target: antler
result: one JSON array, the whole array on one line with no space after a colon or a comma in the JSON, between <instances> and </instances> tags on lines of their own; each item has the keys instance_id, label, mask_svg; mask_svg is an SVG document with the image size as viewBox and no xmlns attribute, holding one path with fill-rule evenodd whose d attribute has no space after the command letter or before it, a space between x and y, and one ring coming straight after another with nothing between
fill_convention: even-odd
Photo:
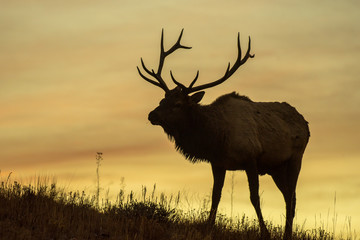
<instances>
[{"instance_id":1,"label":"antler","mask_svg":"<svg viewBox=\"0 0 360 240\"><path fill-rule=\"evenodd\" d=\"M171 71L170 71L173 82L177 85L182 88L182 90L189 94L190 93L213 87L222 83L232 76L233 73L250 58L252 58L256 55L252 55L250 54L251 46L251 39L249 35L249 38L248 49L243 59L241 56L240 35L240 33L238 33L237 45L238 49L238 55L237 59L232 67L230 69L230 61L229 63L225 73L223 77L213 82L212 82L194 87L193 86L197 80L197 79L199 75L199 71L197 71L197 74L195 78L188 87L186 87L182 84L175 80L175 79Z\"/></svg>"},{"instance_id":2,"label":"antler","mask_svg":"<svg viewBox=\"0 0 360 240\"><path fill-rule=\"evenodd\" d=\"M178 39L176 43L167 51L164 50L164 39L163 34L164 36L164 31L162 28L161 41L160 57L158 69L156 73L152 68L151 72L145 65L142 58L141 59L141 63L143 68L147 74L148 74L155 79L151 79L147 77L140 71L139 67L137 67L137 69L141 77L150 83L157 86L161 88L166 92L170 91L166 84L161 75L164 63L166 57L175 51L180 48L189 49L191 49L191 47L184 46L180 43L183 33L184 29L183 28Z\"/></svg>"}]
</instances>

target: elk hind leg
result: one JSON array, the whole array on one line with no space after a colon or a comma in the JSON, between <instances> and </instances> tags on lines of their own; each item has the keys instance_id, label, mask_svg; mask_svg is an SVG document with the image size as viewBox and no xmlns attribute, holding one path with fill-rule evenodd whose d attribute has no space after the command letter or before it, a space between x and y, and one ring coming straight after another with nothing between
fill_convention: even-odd
<instances>
[{"instance_id":1,"label":"elk hind leg","mask_svg":"<svg viewBox=\"0 0 360 240\"><path fill-rule=\"evenodd\" d=\"M284 239L292 239L292 232L293 220L295 215L296 199L296 188L298 176L300 171L301 163L301 157L300 160L296 159L292 159L272 173L270 173L275 183L279 189L282 193L285 201L286 207L286 221L285 226Z\"/></svg>"},{"instance_id":2,"label":"elk hind leg","mask_svg":"<svg viewBox=\"0 0 360 240\"><path fill-rule=\"evenodd\" d=\"M251 202L255 209L259 222L261 233L262 238L264 239L268 239L270 238L270 234L267 229L263 219L263 217L260 206L259 187L259 177L257 172L254 167L253 169L247 169L246 172L248 180L250 192L250 198Z\"/></svg>"},{"instance_id":3,"label":"elk hind leg","mask_svg":"<svg viewBox=\"0 0 360 240\"><path fill-rule=\"evenodd\" d=\"M226 171L225 169L221 168L211 165L212 169L214 183L213 181L212 200L212 201L209 218L208 220L209 224L214 224L215 222L218 205L220 201L222 188L223 188Z\"/></svg>"}]
</instances>

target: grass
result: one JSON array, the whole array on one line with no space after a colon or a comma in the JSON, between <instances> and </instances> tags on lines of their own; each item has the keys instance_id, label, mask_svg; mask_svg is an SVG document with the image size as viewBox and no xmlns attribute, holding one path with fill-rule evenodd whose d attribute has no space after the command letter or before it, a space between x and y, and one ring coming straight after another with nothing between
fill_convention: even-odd
<instances>
[{"instance_id":1,"label":"grass","mask_svg":"<svg viewBox=\"0 0 360 240\"><path fill-rule=\"evenodd\" d=\"M180 193L175 196L162 194L155 196L156 187L149 193L144 186L142 192L137 199L133 191L126 195L121 189L116 200L112 202L106 198L98 203L98 195L89 195L83 191L68 192L60 188L54 183L47 183L39 178L35 184L23 185L17 182L10 182L8 178L0 183L0 239L70 239L74 240L81 239L110 239L167 240L199 240L214 239L218 240L245 239L250 240L259 238L259 228L256 220L244 216L239 219L230 219L222 215L218 215L216 226L211 227L206 224L206 219L208 215L208 211L204 209L186 212L179 209ZM334 239L333 234L326 232L323 227L311 230L304 230L295 225L294 239L326 239ZM282 227L268 223L268 228L271 233L272 239L281 239L282 233Z\"/></svg>"}]
</instances>

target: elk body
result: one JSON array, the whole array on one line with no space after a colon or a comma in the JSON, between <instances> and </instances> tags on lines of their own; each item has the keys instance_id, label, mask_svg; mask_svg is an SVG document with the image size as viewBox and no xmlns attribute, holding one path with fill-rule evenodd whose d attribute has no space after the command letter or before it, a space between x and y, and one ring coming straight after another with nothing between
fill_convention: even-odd
<instances>
[{"instance_id":1,"label":"elk body","mask_svg":"<svg viewBox=\"0 0 360 240\"><path fill-rule=\"evenodd\" d=\"M259 190L259 175L269 174L283 195L286 205L286 219L284 239L290 239L292 235L292 227L295 210L296 196L295 191L298 177L301 167L302 158L310 135L307 121L293 107L286 103L272 102L254 102L247 97L232 93L221 96L210 105L203 105L199 104L205 92L201 90L215 86L227 80L241 65L254 56L250 54L251 42L249 37L248 50L242 59L241 54L240 40L238 35L238 57L232 68L229 64L223 77L213 82L193 87L199 75L199 71L189 87L186 87L175 79L171 71L171 78L178 87L169 90L161 75L165 58L179 48L190 49L180 44L183 30L177 41L168 51L164 51L163 36L162 31L160 61L157 72L148 69L141 58L142 65L145 71L150 77L145 76L138 67L139 74L147 81L165 90L165 98L161 100L159 106L152 111L148 117L150 122L154 125L160 125L168 135L175 143L176 149L192 162L205 161L211 164L213 176L213 183L212 202L209 219L210 224L214 223L224 181L227 170L244 170L247 176L250 190L250 199L255 209L259 222L262 237L269 238L269 233L264 222L260 207Z\"/></svg>"}]
</instances>

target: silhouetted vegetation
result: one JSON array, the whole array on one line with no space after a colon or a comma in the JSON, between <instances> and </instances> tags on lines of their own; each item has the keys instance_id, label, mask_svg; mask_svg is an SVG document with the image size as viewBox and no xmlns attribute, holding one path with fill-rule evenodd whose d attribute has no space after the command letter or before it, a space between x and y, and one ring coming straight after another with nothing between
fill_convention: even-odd
<instances>
[{"instance_id":1,"label":"silhouetted vegetation","mask_svg":"<svg viewBox=\"0 0 360 240\"><path fill-rule=\"evenodd\" d=\"M135 199L133 191L126 195L122 189L118 195L116 201L102 200L98 209L96 195L88 195L84 191L68 192L59 188L54 184L47 184L40 181L33 185L23 185L19 183L3 181L0 186L0 239L126 239L167 240L171 239L176 240L184 239L188 240L213 239L219 240L226 239L258 239L260 235L257 221L248 219L244 215L241 219L231 220L224 216L219 215L217 224L211 227L206 222L209 212L203 209L186 212L180 210L177 206L180 200L180 194L176 196L167 196L163 194L155 196L155 187L149 195L144 187L140 197ZM333 235L322 229L302 230L297 227L294 233L294 239L334 239ZM283 232L281 227L267 223L272 239L281 239Z\"/></svg>"}]
</instances>

